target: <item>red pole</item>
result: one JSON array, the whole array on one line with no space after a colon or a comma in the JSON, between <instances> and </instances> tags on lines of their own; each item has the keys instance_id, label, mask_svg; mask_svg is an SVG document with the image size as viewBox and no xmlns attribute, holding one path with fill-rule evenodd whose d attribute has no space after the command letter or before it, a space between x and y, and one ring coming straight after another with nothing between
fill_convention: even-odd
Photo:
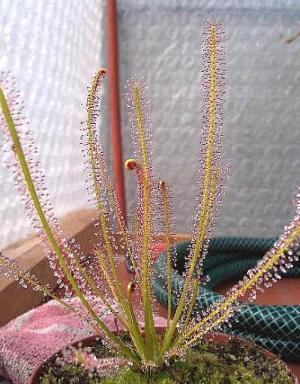
<instances>
[{"instance_id":1,"label":"red pole","mask_svg":"<svg viewBox=\"0 0 300 384\"><path fill-rule=\"evenodd\" d=\"M119 83L118 62L118 45L117 22L117 7L116 0L107 0L107 45L108 67L109 106L109 111L111 131L111 136L112 156L113 166L114 184L118 202L121 210L126 220L126 209L125 192L123 166L122 145L120 111Z\"/></svg>"}]
</instances>

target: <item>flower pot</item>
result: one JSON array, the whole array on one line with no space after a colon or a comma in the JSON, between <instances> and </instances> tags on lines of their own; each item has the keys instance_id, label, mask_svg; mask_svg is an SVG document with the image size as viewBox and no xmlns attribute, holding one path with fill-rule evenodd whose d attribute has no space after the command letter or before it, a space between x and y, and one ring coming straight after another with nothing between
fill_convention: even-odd
<instances>
[{"instance_id":1,"label":"flower pot","mask_svg":"<svg viewBox=\"0 0 300 384\"><path fill-rule=\"evenodd\" d=\"M248 341L243 340L238 338L229 336L224 334L217 333L215 334L210 334L206 335L205 340L214 342L220 345L225 345L231 341L238 342L241 346L246 347L253 348L253 344ZM262 351L266 358L271 359L275 359L280 362L283 370L287 370L290 374L294 384L299 384L298 380L289 370L285 363L279 360L280 359L270 352L259 347L258 348ZM53 359L56 354L55 354L47 360L44 364L37 368L30 379L29 384L37 384L40 376L42 374L44 367L49 361ZM100 336L91 336L86 338L81 341L81 345L84 347L92 346L95 345L96 340ZM78 345L78 341L77 343L71 344L74 346Z\"/></svg>"},{"instance_id":2,"label":"flower pot","mask_svg":"<svg viewBox=\"0 0 300 384\"><path fill-rule=\"evenodd\" d=\"M57 351L51 356L42 364L34 370L32 375L29 381L29 384L37 384L40 376L43 370L45 365L55 357L61 350ZM76 342L69 344L72 346L78 346L79 344L83 347L90 347L94 346L98 339L102 337L98 335L93 335L86 337L79 341L74 341ZM156 326L156 329L158 333L160 333L164 332L165 328L161 326ZM112 332L116 333L115 331Z\"/></svg>"}]
</instances>

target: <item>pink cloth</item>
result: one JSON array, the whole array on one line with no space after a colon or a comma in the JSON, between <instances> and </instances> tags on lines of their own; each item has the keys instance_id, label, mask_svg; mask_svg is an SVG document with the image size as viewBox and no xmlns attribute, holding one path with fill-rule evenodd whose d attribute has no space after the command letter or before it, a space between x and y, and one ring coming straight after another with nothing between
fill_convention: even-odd
<instances>
[{"instance_id":1,"label":"pink cloth","mask_svg":"<svg viewBox=\"0 0 300 384\"><path fill-rule=\"evenodd\" d=\"M68 344L75 342L88 336L93 334L93 329L71 312L67 310L60 304L54 301L49 302L20 316L0 329L0 375L4 376L16 384L27 384L34 370L39 366L53 354ZM114 319L111 315L107 315L102 318L111 330L116 330ZM164 326L166 321L162 318L156 318L157 325Z\"/></svg>"}]
</instances>

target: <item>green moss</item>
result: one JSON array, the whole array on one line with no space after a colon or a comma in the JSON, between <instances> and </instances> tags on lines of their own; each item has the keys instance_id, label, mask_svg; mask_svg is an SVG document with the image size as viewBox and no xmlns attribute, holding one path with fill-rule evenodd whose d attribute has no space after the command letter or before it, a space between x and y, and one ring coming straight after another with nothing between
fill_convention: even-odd
<instances>
[{"instance_id":1,"label":"green moss","mask_svg":"<svg viewBox=\"0 0 300 384\"><path fill-rule=\"evenodd\" d=\"M163 373L161 372L156 374L152 374L151 376L129 370L125 370L117 376L112 377L110 378L106 378L101 381L101 384L143 384L149 383L154 384L177 384L176 380L171 379L167 373Z\"/></svg>"},{"instance_id":2,"label":"green moss","mask_svg":"<svg viewBox=\"0 0 300 384\"><path fill-rule=\"evenodd\" d=\"M174 359L170 361L168 366L164 366L158 371L154 371L150 374L134 371L127 368L112 377L102 378L90 376L82 370L80 366L73 366L67 365L63 368L58 368L51 364L46 369L40 384L157 384L272 384L294 384L290 375L286 370L279 359L266 357L260 348L241 345L239 342L234 341L223 346L209 342L203 342L197 347L188 352L184 359Z\"/></svg>"}]
</instances>

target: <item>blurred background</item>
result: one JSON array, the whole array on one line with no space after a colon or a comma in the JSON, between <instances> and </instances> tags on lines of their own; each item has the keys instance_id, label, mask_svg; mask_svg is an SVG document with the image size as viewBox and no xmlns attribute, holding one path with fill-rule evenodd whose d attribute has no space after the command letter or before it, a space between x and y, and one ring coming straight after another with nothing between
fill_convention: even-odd
<instances>
[{"instance_id":1,"label":"blurred background","mask_svg":"<svg viewBox=\"0 0 300 384\"><path fill-rule=\"evenodd\" d=\"M132 154L128 121L122 94L127 79L134 75L143 76L149 85L152 114L154 163L160 176L173 186L173 190L177 232L190 233L197 192L197 176L199 165L199 144L201 137L201 23L208 15L223 19L227 38L227 92L224 108L224 144L226 155L230 161L230 178L227 184L225 198L215 230L215 235L265 236L277 236L294 211L292 200L299 182L300 157L299 153L300 137L300 39L294 38L300 30L300 3L296 0L235 0L188 1L170 0L119 0L117 15L118 24L123 153L125 159ZM47 183L57 214L61 216L74 209L88 207L84 178L81 149L79 145L81 121L85 119L85 101L88 83L96 69L107 64L106 29L106 2L101 0L0 0L0 70L10 70L17 79L24 98L30 123L39 148L41 161L47 175ZM7 170L0 167L1 228L0 233L0 247L4 246L32 232ZM111 165L110 125L105 100L99 127L108 159ZM125 175L126 196L128 212L133 210L135 202L133 176Z\"/></svg>"}]
</instances>

